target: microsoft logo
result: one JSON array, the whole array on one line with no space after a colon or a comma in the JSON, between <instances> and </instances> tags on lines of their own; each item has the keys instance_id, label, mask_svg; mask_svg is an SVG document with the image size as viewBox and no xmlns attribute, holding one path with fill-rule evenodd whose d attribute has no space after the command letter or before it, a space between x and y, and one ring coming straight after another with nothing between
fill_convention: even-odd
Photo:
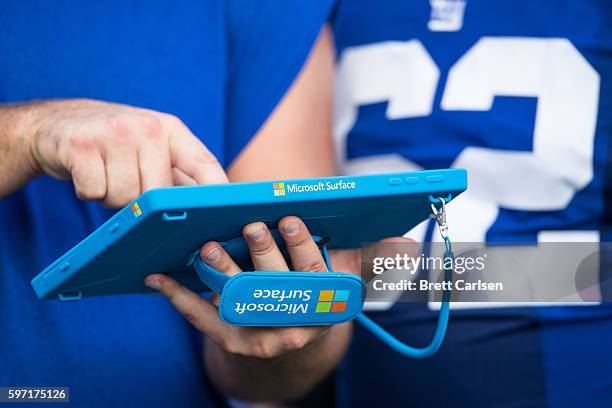
<instances>
[{"instance_id":1,"label":"microsoft logo","mask_svg":"<svg viewBox=\"0 0 612 408\"><path fill-rule=\"evenodd\" d=\"M274 196L285 196L285 184L284 182L281 182L277 183L273 183Z\"/></svg>"},{"instance_id":2,"label":"microsoft logo","mask_svg":"<svg viewBox=\"0 0 612 408\"><path fill-rule=\"evenodd\" d=\"M137 218L142 215L142 212L137 202L133 203L130 208L134 217Z\"/></svg>"},{"instance_id":3,"label":"microsoft logo","mask_svg":"<svg viewBox=\"0 0 612 408\"><path fill-rule=\"evenodd\" d=\"M318 301L315 312L317 313L338 312L345 312L350 293L350 290L321 290L319 296Z\"/></svg>"}]
</instances>

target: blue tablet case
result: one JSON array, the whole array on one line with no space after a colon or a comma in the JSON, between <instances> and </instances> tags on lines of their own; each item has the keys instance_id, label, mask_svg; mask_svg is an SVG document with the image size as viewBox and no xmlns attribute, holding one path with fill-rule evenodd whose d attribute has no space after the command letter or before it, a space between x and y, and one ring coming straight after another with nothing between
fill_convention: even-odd
<instances>
[{"instance_id":1,"label":"blue tablet case","mask_svg":"<svg viewBox=\"0 0 612 408\"><path fill-rule=\"evenodd\" d=\"M447 169L405 173L336 177L188 187L175 187L150 190L120 211L89 236L53 263L32 280L32 285L38 297L44 299L75 300L85 296L93 296L152 292L143 283L146 276L153 273L164 273L172 276L184 285L196 291L209 290L198 277L192 265L193 256L206 241L229 242L240 236L243 225L257 221L264 221L273 231L281 217L292 215L300 217L312 233L329 239L328 248L353 248L388 237L402 235L431 214L429 196L452 199L467 188L467 171L460 169ZM248 253L243 250L230 252L245 271L249 269Z\"/></svg>"}]
</instances>

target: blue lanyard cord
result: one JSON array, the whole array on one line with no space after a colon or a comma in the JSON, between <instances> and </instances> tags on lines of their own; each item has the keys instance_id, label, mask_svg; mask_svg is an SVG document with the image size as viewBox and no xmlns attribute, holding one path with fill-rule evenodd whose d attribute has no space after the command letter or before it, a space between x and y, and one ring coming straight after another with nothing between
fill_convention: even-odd
<instances>
[{"instance_id":1,"label":"blue lanyard cord","mask_svg":"<svg viewBox=\"0 0 612 408\"><path fill-rule=\"evenodd\" d=\"M431 341L427 346L420 348L410 346L400 341L381 326L362 313L355 318L360 324L378 338L384 343L398 353L407 357L422 359L430 357L438 351L442 343L446 333L450 311L450 290L444 290L436 329L433 337ZM446 235L444 238L445 245L444 260L444 265L454 265L454 257L451 246L451 241ZM452 282L453 272L452 267L444 269L444 280ZM322 250L325 261L330 272L332 272L331 264L329 258L327 248L324 246Z\"/></svg>"}]
</instances>

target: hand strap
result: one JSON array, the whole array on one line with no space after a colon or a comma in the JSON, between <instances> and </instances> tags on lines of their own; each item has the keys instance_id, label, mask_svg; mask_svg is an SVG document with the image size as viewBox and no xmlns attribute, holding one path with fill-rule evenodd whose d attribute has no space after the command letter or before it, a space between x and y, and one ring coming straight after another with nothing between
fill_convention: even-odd
<instances>
[{"instance_id":1,"label":"hand strap","mask_svg":"<svg viewBox=\"0 0 612 408\"><path fill-rule=\"evenodd\" d=\"M191 257L193 266L203 283L220 295L219 312L220 318L229 324L243 326L291 326L332 325L352 320L361 312L366 292L365 285L360 277L348 273L249 271L243 272L231 277L211 267L201 260L198 252ZM230 254L244 257L249 254L247 246L242 237L221 244ZM327 251L323 246L322 253L329 270L332 270ZM322 238L314 236L316 243L322 242Z\"/></svg>"}]
</instances>

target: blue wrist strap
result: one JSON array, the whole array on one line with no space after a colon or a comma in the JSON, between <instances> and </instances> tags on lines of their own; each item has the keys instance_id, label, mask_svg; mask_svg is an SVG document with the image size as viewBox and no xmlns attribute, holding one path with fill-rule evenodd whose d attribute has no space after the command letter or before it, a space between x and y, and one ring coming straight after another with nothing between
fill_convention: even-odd
<instances>
[{"instance_id":1,"label":"blue wrist strap","mask_svg":"<svg viewBox=\"0 0 612 408\"><path fill-rule=\"evenodd\" d=\"M361 312L365 296L365 285L361 278L351 274L333 272L327 248L322 246L321 251L329 272L325 273L309 272L267 272L261 271L243 272L231 277L211 267L201 260L198 252L193 255L191 261L200 279L212 290L220 295L219 312L220 318L229 324L243 326L304 326L337 324L354 319L391 348L402 355L414 358L427 358L436 353L442 344L447 328L450 311L450 290L444 290L436 330L431 342L427 346L420 348L412 347L400 341L378 324ZM447 233L444 205L449 199L437 199L430 197L434 214L445 243L444 265L454 265L454 257ZM220 244L230 253L248 253L248 249L242 237ZM444 281L452 281L452 268L444 268ZM442 202L440 212L436 210L434 203ZM323 241L321 237L312 236L318 244ZM275 239L279 236L278 231L272 231Z\"/></svg>"},{"instance_id":2,"label":"blue wrist strap","mask_svg":"<svg viewBox=\"0 0 612 408\"><path fill-rule=\"evenodd\" d=\"M191 262L202 282L222 297L219 303L219 314L222 320L232 325L245 326L295 326L332 325L352 320L361 312L366 292L365 284L360 277L346 273L248 271L231 276L222 273L203 262L198 253L194 253ZM220 243L230 254L250 254L243 238L238 238L227 242ZM323 248L323 254L328 267L330 266L327 250ZM312 236L318 244L323 238ZM279 235L273 230L274 237Z\"/></svg>"}]
</instances>

